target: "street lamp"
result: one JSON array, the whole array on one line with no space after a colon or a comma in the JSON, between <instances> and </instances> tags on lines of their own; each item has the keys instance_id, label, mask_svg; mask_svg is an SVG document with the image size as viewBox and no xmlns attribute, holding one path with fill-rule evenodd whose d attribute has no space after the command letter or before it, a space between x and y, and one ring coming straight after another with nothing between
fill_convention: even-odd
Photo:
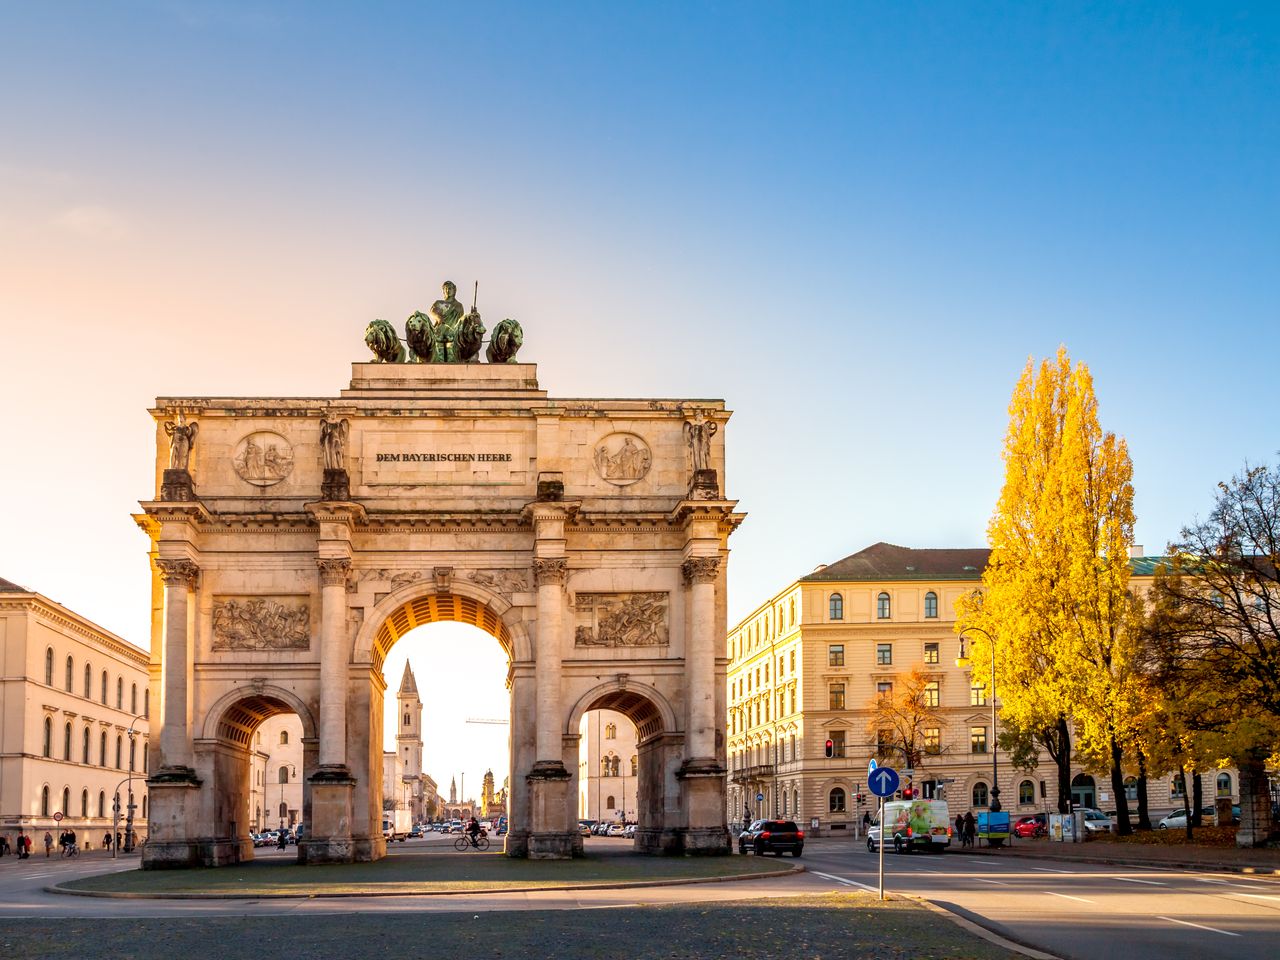
<instances>
[{"instance_id":1,"label":"street lamp","mask_svg":"<svg viewBox=\"0 0 1280 960\"><path fill-rule=\"evenodd\" d=\"M280 778L280 825L281 829L286 828L287 810L283 797L285 782L292 782L288 779L296 776L296 766L291 763L283 765L287 771L285 778Z\"/></svg>"},{"instance_id":2,"label":"street lamp","mask_svg":"<svg viewBox=\"0 0 1280 960\"><path fill-rule=\"evenodd\" d=\"M972 664L965 651L965 632L979 633L987 639L991 645L991 677L989 694L991 701L991 739L988 745L992 756L993 774L989 808L992 813L1000 812L1002 808L999 799L1000 790L998 784L998 752L996 696L995 659L996 640L991 634L980 628L969 626L960 632L960 648L956 663L957 667L968 669Z\"/></svg>"},{"instance_id":3,"label":"street lamp","mask_svg":"<svg viewBox=\"0 0 1280 960\"><path fill-rule=\"evenodd\" d=\"M132 852L133 823L135 806L130 782L134 779L134 769L135 763L131 763L131 768L128 776L118 784L113 793L113 824L112 829L113 839L119 835L119 825L120 801L119 794L120 786L127 784L126 828L123 839L126 853ZM134 742L137 732L134 726L138 720L144 718L147 714L140 714L133 717L126 733L130 742L130 759L136 762L136 754L134 750ZM112 858L116 859L119 853L120 843L114 843L112 847Z\"/></svg>"}]
</instances>

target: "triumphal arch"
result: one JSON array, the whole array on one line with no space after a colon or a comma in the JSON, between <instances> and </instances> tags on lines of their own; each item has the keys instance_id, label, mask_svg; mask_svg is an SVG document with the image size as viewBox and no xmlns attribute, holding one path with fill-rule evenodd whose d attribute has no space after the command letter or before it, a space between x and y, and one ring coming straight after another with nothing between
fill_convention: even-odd
<instances>
[{"instance_id":1,"label":"triumphal arch","mask_svg":"<svg viewBox=\"0 0 1280 960\"><path fill-rule=\"evenodd\" d=\"M446 620L475 624L509 655L511 781L509 855L566 858L582 852L576 824L579 723L585 711L608 707L632 718L639 737L638 850L658 853L728 852L724 799L725 591L727 539L743 517L723 494L725 403L717 400L554 399L539 386L535 366L514 360L524 333L511 319L496 325L484 363L478 356L484 329L476 311L464 314L448 284L442 301L408 319L404 344L390 324L375 320L366 333L373 360L353 363L349 387L324 398L161 397L151 411L157 430L156 495L136 518L152 541L152 715L148 867L225 864L249 858L250 753L257 725L278 712L296 712L304 728L304 863L370 860L386 853L380 827L382 789L383 657L415 626Z\"/></svg>"}]
</instances>

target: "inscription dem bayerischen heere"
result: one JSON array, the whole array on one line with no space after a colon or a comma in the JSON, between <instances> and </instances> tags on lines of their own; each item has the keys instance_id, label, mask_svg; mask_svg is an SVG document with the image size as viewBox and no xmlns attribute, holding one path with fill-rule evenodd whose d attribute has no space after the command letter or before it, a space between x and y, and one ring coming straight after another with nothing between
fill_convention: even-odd
<instances>
[{"instance_id":1,"label":"inscription dem bayerischen heere","mask_svg":"<svg viewBox=\"0 0 1280 960\"><path fill-rule=\"evenodd\" d=\"M520 484L529 476L528 437L521 431L481 429L468 425L464 429L421 431L371 431L362 437L362 483L376 485L421 485L426 484L467 485Z\"/></svg>"},{"instance_id":2,"label":"inscription dem bayerischen heere","mask_svg":"<svg viewBox=\"0 0 1280 960\"><path fill-rule=\"evenodd\" d=\"M425 453L402 451L400 452L378 452L375 457L375 462L512 462L512 453L483 453L469 452L447 453Z\"/></svg>"}]
</instances>

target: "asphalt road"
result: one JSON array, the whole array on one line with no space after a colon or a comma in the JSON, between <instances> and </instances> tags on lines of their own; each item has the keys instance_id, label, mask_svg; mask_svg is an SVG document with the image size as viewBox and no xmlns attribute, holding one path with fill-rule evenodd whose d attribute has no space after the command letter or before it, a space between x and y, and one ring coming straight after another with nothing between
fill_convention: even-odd
<instances>
[{"instance_id":1,"label":"asphalt road","mask_svg":"<svg viewBox=\"0 0 1280 960\"><path fill-rule=\"evenodd\" d=\"M885 851L885 889L921 896L1014 940L1072 960L1087 960L1122 955L1128 960L1201 960L1205 958L1280 957L1280 882L1233 874L1066 863L1060 861L951 851L941 854L898 855ZM806 845L803 862L814 877L876 892L878 856L848 841L817 841Z\"/></svg>"}]
</instances>

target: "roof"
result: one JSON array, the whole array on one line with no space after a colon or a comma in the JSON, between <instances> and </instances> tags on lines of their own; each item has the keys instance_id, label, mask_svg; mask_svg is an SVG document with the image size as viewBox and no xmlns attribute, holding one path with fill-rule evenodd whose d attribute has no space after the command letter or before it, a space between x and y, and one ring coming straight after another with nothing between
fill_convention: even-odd
<instances>
[{"instance_id":1,"label":"roof","mask_svg":"<svg viewBox=\"0 0 1280 960\"><path fill-rule=\"evenodd\" d=\"M30 591L20 585L1 577L0 578L0 592L21 593L29 593Z\"/></svg>"},{"instance_id":2,"label":"roof","mask_svg":"<svg viewBox=\"0 0 1280 960\"><path fill-rule=\"evenodd\" d=\"M408 662L406 661L401 684L399 690L400 695L410 694L415 696L418 695L418 691L413 673Z\"/></svg>"},{"instance_id":3,"label":"roof","mask_svg":"<svg viewBox=\"0 0 1280 960\"><path fill-rule=\"evenodd\" d=\"M959 548L919 549L879 542L800 578L800 582L831 581L944 580L980 580L990 553L988 548Z\"/></svg>"}]
</instances>

